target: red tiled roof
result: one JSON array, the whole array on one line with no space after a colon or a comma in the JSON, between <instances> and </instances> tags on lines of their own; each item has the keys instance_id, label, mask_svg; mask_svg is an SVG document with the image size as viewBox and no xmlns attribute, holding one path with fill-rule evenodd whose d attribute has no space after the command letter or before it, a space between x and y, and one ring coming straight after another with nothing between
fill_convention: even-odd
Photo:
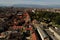
<instances>
[{"instance_id":1,"label":"red tiled roof","mask_svg":"<svg viewBox=\"0 0 60 40\"><path fill-rule=\"evenodd\" d=\"M32 35L32 40L37 40L36 34L34 32Z\"/></svg>"}]
</instances>

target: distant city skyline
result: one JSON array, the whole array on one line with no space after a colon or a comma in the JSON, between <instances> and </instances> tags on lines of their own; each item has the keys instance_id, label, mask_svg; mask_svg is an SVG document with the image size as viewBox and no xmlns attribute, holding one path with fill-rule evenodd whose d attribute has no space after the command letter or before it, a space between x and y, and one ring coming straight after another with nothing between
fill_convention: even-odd
<instances>
[{"instance_id":1,"label":"distant city skyline","mask_svg":"<svg viewBox=\"0 0 60 40\"><path fill-rule=\"evenodd\" d=\"M40 5L60 5L60 0L0 0L0 4L10 6L10 5L19 4L27 4Z\"/></svg>"}]
</instances>

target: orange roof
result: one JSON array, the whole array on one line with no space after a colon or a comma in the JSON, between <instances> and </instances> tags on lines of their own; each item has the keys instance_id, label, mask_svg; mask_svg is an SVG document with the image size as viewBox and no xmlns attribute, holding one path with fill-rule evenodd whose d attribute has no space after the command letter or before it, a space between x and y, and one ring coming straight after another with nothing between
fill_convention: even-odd
<instances>
[{"instance_id":1,"label":"orange roof","mask_svg":"<svg viewBox=\"0 0 60 40\"><path fill-rule=\"evenodd\" d=\"M32 30L32 27L28 28L25 29L27 30Z\"/></svg>"},{"instance_id":2,"label":"orange roof","mask_svg":"<svg viewBox=\"0 0 60 40\"><path fill-rule=\"evenodd\" d=\"M35 33L33 33L32 36L32 40L37 40L37 37Z\"/></svg>"}]
</instances>

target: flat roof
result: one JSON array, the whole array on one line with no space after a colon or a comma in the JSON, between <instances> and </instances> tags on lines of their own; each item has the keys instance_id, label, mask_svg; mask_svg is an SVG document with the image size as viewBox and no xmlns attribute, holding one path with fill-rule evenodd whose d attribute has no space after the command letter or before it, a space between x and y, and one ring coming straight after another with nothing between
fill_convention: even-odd
<instances>
[{"instance_id":1,"label":"flat roof","mask_svg":"<svg viewBox=\"0 0 60 40\"><path fill-rule=\"evenodd\" d=\"M60 29L56 29L52 27L51 27L54 31L60 35Z\"/></svg>"}]
</instances>

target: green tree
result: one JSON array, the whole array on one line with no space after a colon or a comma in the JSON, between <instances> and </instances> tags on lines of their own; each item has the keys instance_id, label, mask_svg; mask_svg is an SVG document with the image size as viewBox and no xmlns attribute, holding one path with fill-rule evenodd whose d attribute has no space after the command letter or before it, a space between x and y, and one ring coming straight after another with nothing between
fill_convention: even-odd
<instances>
[{"instance_id":1,"label":"green tree","mask_svg":"<svg viewBox=\"0 0 60 40\"><path fill-rule=\"evenodd\" d=\"M60 16L57 16L55 21L57 25L58 23L60 26Z\"/></svg>"}]
</instances>

